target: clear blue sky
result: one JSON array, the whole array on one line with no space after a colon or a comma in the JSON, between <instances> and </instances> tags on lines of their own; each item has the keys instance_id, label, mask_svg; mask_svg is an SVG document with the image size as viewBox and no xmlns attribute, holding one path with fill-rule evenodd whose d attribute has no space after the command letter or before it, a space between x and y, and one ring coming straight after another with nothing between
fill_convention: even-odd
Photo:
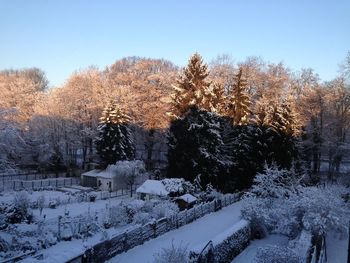
<instances>
[{"instance_id":1,"label":"clear blue sky","mask_svg":"<svg viewBox=\"0 0 350 263\"><path fill-rule=\"evenodd\" d=\"M201 0L126 0L114 1L98 0L92 1L84 0L0 0L0 69L29 67L34 66L41 68L46 72L51 85L60 85L74 71L94 64L102 69L116 60L128 56L138 56L169 59L176 64L182 66L186 64L189 56L196 51L200 52L208 63L219 54L229 54L239 61L253 55L260 56L270 62L282 61L288 66L295 70L305 67L313 67L323 80L329 80L336 76L339 64L345 57L350 47L350 0L344 0L258 0L254 1L216 0L209 1Z\"/></svg>"}]
</instances>

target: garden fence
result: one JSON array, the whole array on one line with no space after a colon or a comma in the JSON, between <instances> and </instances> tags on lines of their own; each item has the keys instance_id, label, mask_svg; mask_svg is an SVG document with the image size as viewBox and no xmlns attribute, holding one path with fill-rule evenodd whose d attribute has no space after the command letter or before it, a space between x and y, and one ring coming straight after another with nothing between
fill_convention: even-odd
<instances>
[{"instance_id":1,"label":"garden fence","mask_svg":"<svg viewBox=\"0 0 350 263\"><path fill-rule=\"evenodd\" d=\"M0 191L7 191L12 190L16 191L23 190L33 190L54 189L60 187L69 186L73 185L80 184L80 178L74 177L66 177L62 178L55 178L36 180L12 180L0 181Z\"/></svg>"}]
</instances>

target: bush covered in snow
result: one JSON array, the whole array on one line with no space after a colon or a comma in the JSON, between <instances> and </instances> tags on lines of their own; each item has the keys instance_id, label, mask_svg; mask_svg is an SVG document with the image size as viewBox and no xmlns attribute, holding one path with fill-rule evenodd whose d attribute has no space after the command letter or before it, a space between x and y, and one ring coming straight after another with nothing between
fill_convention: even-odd
<instances>
[{"instance_id":1,"label":"bush covered in snow","mask_svg":"<svg viewBox=\"0 0 350 263\"><path fill-rule=\"evenodd\" d=\"M281 170L275 167L265 167L265 171L255 177L253 188L245 197L245 201L242 210L242 216L251 221L253 230L259 233L264 229L270 232L280 233L295 238L303 228L315 234L322 234L330 230L335 230L344 232L349 214L349 205L344 202L341 196L346 189L340 186L314 187L301 187L298 179L291 171Z\"/></svg>"},{"instance_id":2,"label":"bush covered in snow","mask_svg":"<svg viewBox=\"0 0 350 263\"><path fill-rule=\"evenodd\" d=\"M154 263L179 263L179 262L183 263L187 263L189 262L188 251L187 246L185 246L181 244L179 246L175 246L173 242L172 243L171 247L167 248L163 248L161 252L160 252L154 256Z\"/></svg>"},{"instance_id":3,"label":"bush covered in snow","mask_svg":"<svg viewBox=\"0 0 350 263\"><path fill-rule=\"evenodd\" d=\"M23 192L16 192L12 204L8 205L1 206L0 209L0 213L4 215L5 217L0 218L0 224L6 223L10 224L14 224L23 222L30 223L32 222L33 216L30 209L30 201L27 192L21 191Z\"/></svg>"},{"instance_id":4,"label":"bush covered in snow","mask_svg":"<svg viewBox=\"0 0 350 263\"><path fill-rule=\"evenodd\" d=\"M163 179L162 182L164 184L165 188L169 193L170 196L178 196L187 193L192 193L195 191L194 187L190 182L186 181L182 178L166 178L168 179Z\"/></svg>"},{"instance_id":5,"label":"bush covered in snow","mask_svg":"<svg viewBox=\"0 0 350 263\"><path fill-rule=\"evenodd\" d=\"M286 247L277 246L273 245L268 245L264 247L259 247L256 255L254 259L254 263L302 263L302 262L299 257L293 250Z\"/></svg>"}]
</instances>

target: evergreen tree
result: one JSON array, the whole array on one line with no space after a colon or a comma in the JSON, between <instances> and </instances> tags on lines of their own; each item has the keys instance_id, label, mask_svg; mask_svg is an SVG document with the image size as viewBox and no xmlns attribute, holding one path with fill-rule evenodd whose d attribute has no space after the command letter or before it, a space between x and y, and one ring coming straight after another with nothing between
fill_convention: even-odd
<instances>
[{"instance_id":1,"label":"evergreen tree","mask_svg":"<svg viewBox=\"0 0 350 263\"><path fill-rule=\"evenodd\" d=\"M297 144L297 140L296 135L298 134L298 130L295 113L294 114L289 101L285 100L281 105L277 105L273 106L272 110L269 115L268 120L268 128L266 132L269 138L268 137L270 151L271 161L275 163L282 168L291 168L293 162L297 157L298 153Z\"/></svg>"},{"instance_id":2,"label":"evergreen tree","mask_svg":"<svg viewBox=\"0 0 350 263\"><path fill-rule=\"evenodd\" d=\"M237 189L245 189L250 187L257 172L261 172L268 156L268 145L265 130L267 129L256 125L248 124L250 125L232 126L231 128L224 138L225 145L228 150L232 164L228 173L224 174L225 178L219 183L223 184L219 187L226 192L231 192Z\"/></svg>"},{"instance_id":3,"label":"evergreen tree","mask_svg":"<svg viewBox=\"0 0 350 263\"><path fill-rule=\"evenodd\" d=\"M118 161L123 160L128 160L133 158L135 151L131 134L128 124L130 118L124 113L122 109L118 107L114 102L104 109L98 127L98 135L95 142L96 144L96 149L101 161L101 165L105 167L110 164L114 164Z\"/></svg>"},{"instance_id":4,"label":"evergreen tree","mask_svg":"<svg viewBox=\"0 0 350 263\"><path fill-rule=\"evenodd\" d=\"M210 183L216 188L218 185L218 177L221 171L227 164L223 149L222 132L224 120L219 116L214 113L199 109L195 106L192 106L183 117L175 120L171 123L168 139L169 150L168 151L168 177L181 177L192 182L199 180L202 187Z\"/></svg>"},{"instance_id":5,"label":"evergreen tree","mask_svg":"<svg viewBox=\"0 0 350 263\"><path fill-rule=\"evenodd\" d=\"M196 53L190 57L187 67L183 71L182 75L178 78L176 87L174 85L174 93L172 94L171 113L170 113L173 117L178 118L186 112L190 106L194 105L207 110L211 110L208 108L209 103L208 103L210 91L210 87L211 83L207 78L209 74L207 65L203 63L202 57L197 53Z\"/></svg>"},{"instance_id":6,"label":"evergreen tree","mask_svg":"<svg viewBox=\"0 0 350 263\"><path fill-rule=\"evenodd\" d=\"M231 93L228 99L228 116L232 117L234 125L244 125L248 124L249 120L250 112L250 97L247 90L248 87L246 79L242 75L242 69L241 67L236 75L235 73L232 89L230 92Z\"/></svg>"},{"instance_id":7,"label":"evergreen tree","mask_svg":"<svg viewBox=\"0 0 350 263\"><path fill-rule=\"evenodd\" d=\"M213 82L210 87L206 95L206 98L205 103L203 108L208 110L208 111L216 113L222 116L225 116L226 114L225 104L227 99L225 95L225 91L223 85L222 85L217 82Z\"/></svg>"}]
</instances>

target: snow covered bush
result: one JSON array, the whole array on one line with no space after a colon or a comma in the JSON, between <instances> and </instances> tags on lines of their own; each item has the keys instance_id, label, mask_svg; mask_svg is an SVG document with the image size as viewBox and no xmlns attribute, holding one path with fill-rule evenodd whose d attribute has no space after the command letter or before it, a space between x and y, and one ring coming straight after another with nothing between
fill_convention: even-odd
<instances>
[{"instance_id":1,"label":"snow covered bush","mask_svg":"<svg viewBox=\"0 0 350 263\"><path fill-rule=\"evenodd\" d=\"M7 241L0 236L0 256L1 258L1 253L3 252L7 252L10 248L10 246Z\"/></svg>"},{"instance_id":2,"label":"snow covered bush","mask_svg":"<svg viewBox=\"0 0 350 263\"><path fill-rule=\"evenodd\" d=\"M254 259L254 263L302 263L302 262L299 257L293 250L286 247L277 246L273 245L268 245L264 247L259 247L255 257Z\"/></svg>"},{"instance_id":3,"label":"snow covered bush","mask_svg":"<svg viewBox=\"0 0 350 263\"><path fill-rule=\"evenodd\" d=\"M48 232L43 232L39 237L38 235L37 243L39 247L40 248L44 249L52 246L56 244L57 243L57 239L51 231L46 231Z\"/></svg>"},{"instance_id":4,"label":"snow covered bush","mask_svg":"<svg viewBox=\"0 0 350 263\"><path fill-rule=\"evenodd\" d=\"M124 160L125 161L120 161L116 162L116 164L112 166L115 173L121 176L119 176L114 178L116 184L122 185L131 190L130 193L131 197L132 195L132 189L134 185L138 182L140 177L145 171L145 166L143 161L137 160L130 161Z\"/></svg>"},{"instance_id":5,"label":"snow covered bush","mask_svg":"<svg viewBox=\"0 0 350 263\"><path fill-rule=\"evenodd\" d=\"M161 252L160 252L154 256L154 263L180 263L178 262L185 263L189 263L188 250L187 246L185 246L181 244L179 246L175 246L173 242L172 243L171 247L167 248L163 248Z\"/></svg>"},{"instance_id":6,"label":"snow covered bush","mask_svg":"<svg viewBox=\"0 0 350 263\"><path fill-rule=\"evenodd\" d=\"M222 199L224 195L223 194L218 192L217 190L213 188L213 187L210 183L206 185L206 187L205 191L200 192L199 197L202 201L207 202L213 201L215 199Z\"/></svg>"},{"instance_id":7,"label":"snow covered bush","mask_svg":"<svg viewBox=\"0 0 350 263\"><path fill-rule=\"evenodd\" d=\"M182 178L167 178L162 180L163 185L164 185L166 190L168 191L170 196L178 196L187 193L193 193L194 191L194 187L190 182L186 181Z\"/></svg>"},{"instance_id":8,"label":"snow covered bush","mask_svg":"<svg viewBox=\"0 0 350 263\"><path fill-rule=\"evenodd\" d=\"M178 213L179 211L178 205L170 201L165 200L156 205L153 209L153 213L152 214L155 219L159 219L163 217L170 217Z\"/></svg>"},{"instance_id":9,"label":"snow covered bush","mask_svg":"<svg viewBox=\"0 0 350 263\"><path fill-rule=\"evenodd\" d=\"M58 205L56 200L50 200L48 204L48 207L52 209L55 209L57 206Z\"/></svg>"},{"instance_id":10,"label":"snow covered bush","mask_svg":"<svg viewBox=\"0 0 350 263\"><path fill-rule=\"evenodd\" d=\"M6 229L8 225L7 222L7 218L5 213L5 209L7 208L1 206L0 209L0 230L2 230Z\"/></svg>"},{"instance_id":11,"label":"snow covered bush","mask_svg":"<svg viewBox=\"0 0 350 263\"><path fill-rule=\"evenodd\" d=\"M40 212L40 217L42 214L42 212L45 205L45 196L42 194L38 197L37 202L37 206Z\"/></svg>"},{"instance_id":12,"label":"snow covered bush","mask_svg":"<svg viewBox=\"0 0 350 263\"><path fill-rule=\"evenodd\" d=\"M292 171L281 170L275 167L265 167L264 173L258 174L255 179L250 192L245 195L242 211L242 217L252 222L252 235L258 234L258 236L264 231L284 234L294 239L300 232L303 228L317 235L326 233L329 229L344 232L349 214L349 205L344 202L341 196L345 189L336 185L323 188L319 187L304 187L300 186L299 179L295 177Z\"/></svg>"},{"instance_id":13,"label":"snow covered bush","mask_svg":"<svg viewBox=\"0 0 350 263\"><path fill-rule=\"evenodd\" d=\"M135 224L139 224L143 225L151 221L152 220L152 216L148 213L144 212L139 212L134 215L133 221Z\"/></svg>"},{"instance_id":14,"label":"snow covered bush","mask_svg":"<svg viewBox=\"0 0 350 263\"><path fill-rule=\"evenodd\" d=\"M24 222L31 223L33 217L29 207L30 205L30 200L27 192L22 191L20 192L16 192L13 202L13 204L5 208L6 217L6 221L11 224L19 223Z\"/></svg>"}]
</instances>

